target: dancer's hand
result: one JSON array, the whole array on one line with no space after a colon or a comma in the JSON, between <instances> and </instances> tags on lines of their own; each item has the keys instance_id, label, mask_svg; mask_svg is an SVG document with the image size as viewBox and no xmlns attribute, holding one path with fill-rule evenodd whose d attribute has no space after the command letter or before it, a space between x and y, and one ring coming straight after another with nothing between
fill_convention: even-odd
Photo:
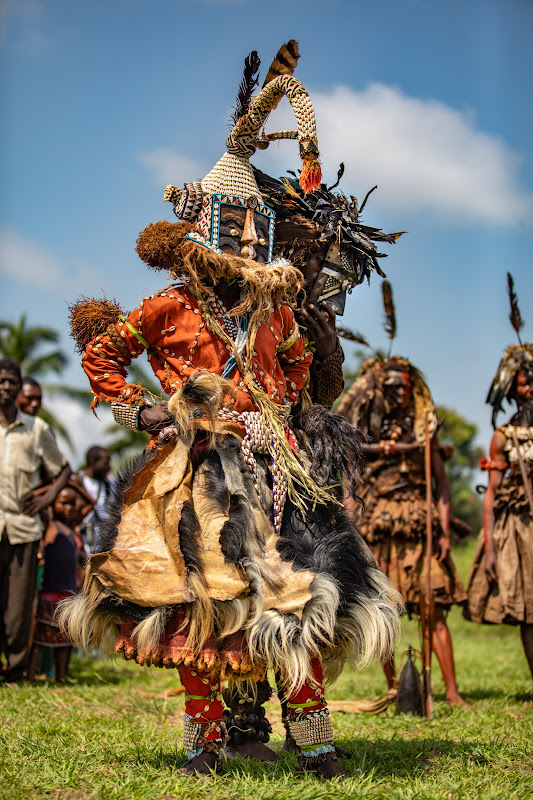
<instances>
[{"instance_id":1,"label":"dancer's hand","mask_svg":"<svg viewBox=\"0 0 533 800\"><path fill-rule=\"evenodd\" d=\"M445 534L438 539L437 544L437 559L438 563L444 562L448 557L450 553L451 549L450 537Z\"/></svg>"},{"instance_id":2,"label":"dancer's hand","mask_svg":"<svg viewBox=\"0 0 533 800\"><path fill-rule=\"evenodd\" d=\"M307 326L310 337L314 343L316 360L324 359L332 355L335 351L337 344L337 338L335 321L336 315L334 310L327 302L320 302L320 308L312 304L304 308L301 313L304 324Z\"/></svg>"},{"instance_id":3,"label":"dancer's hand","mask_svg":"<svg viewBox=\"0 0 533 800\"><path fill-rule=\"evenodd\" d=\"M141 430L154 434L158 433L173 422L173 418L168 411L168 405L167 401L163 401L151 406L146 406L140 411L138 425Z\"/></svg>"},{"instance_id":4,"label":"dancer's hand","mask_svg":"<svg viewBox=\"0 0 533 800\"><path fill-rule=\"evenodd\" d=\"M496 560L494 552L495 550L491 549L485 552L484 561L484 567L487 578L490 582L497 580L496 564Z\"/></svg>"}]
</instances>

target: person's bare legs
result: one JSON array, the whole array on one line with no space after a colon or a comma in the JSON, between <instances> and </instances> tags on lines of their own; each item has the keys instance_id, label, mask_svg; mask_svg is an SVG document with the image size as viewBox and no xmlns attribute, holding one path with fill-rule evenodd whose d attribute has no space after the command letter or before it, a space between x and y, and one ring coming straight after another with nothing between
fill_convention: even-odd
<instances>
[{"instance_id":1,"label":"person's bare legs","mask_svg":"<svg viewBox=\"0 0 533 800\"><path fill-rule=\"evenodd\" d=\"M432 644L434 652L438 660L441 670L446 689L446 699L449 704L468 705L458 692L455 671L452 641L450 633L445 620L442 608L436 606L434 610Z\"/></svg>"},{"instance_id":2,"label":"person's bare legs","mask_svg":"<svg viewBox=\"0 0 533 800\"><path fill-rule=\"evenodd\" d=\"M28 672L28 681L33 683L35 676L39 663L39 661L41 650L41 646L37 644L33 644L29 663Z\"/></svg>"},{"instance_id":3,"label":"person's bare legs","mask_svg":"<svg viewBox=\"0 0 533 800\"><path fill-rule=\"evenodd\" d=\"M67 675L72 649L72 647L56 647L54 650L55 678L57 683L64 683Z\"/></svg>"},{"instance_id":4,"label":"person's bare legs","mask_svg":"<svg viewBox=\"0 0 533 800\"><path fill-rule=\"evenodd\" d=\"M525 654L527 660L533 680L533 624L524 623L520 626L521 636ZM533 705L533 690L531 700L527 701L527 705Z\"/></svg>"},{"instance_id":5,"label":"person's bare legs","mask_svg":"<svg viewBox=\"0 0 533 800\"><path fill-rule=\"evenodd\" d=\"M382 664L383 668L386 678L389 689L396 687L397 683L396 678L396 672L395 667L394 656L391 656L391 658Z\"/></svg>"}]
</instances>

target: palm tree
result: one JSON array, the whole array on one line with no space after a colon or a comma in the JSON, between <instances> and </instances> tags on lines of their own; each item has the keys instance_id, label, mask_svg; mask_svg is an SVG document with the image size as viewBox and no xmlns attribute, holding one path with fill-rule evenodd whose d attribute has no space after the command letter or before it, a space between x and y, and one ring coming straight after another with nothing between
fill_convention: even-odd
<instances>
[{"instance_id":1,"label":"palm tree","mask_svg":"<svg viewBox=\"0 0 533 800\"><path fill-rule=\"evenodd\" d=\"M23 375L30 375L37 378L49 372L60 374L68 363L68 358L62 351L58 349L45 353L39 353L42 345L48 343L57 344L59 340L59 334L56 330L42 326L28 327L26 320L26 315L22 314L18 322L12 323L5 321L0 321L0 352L3 357L11 358L19 364Z\"/></svg>"},{"instance_id":2,"label":"palm tree","mask_svg":"<svg viewBox=\"0 0 533 800\"><path fill-rule=\"evenodd\" d=\"M57 330L42 326L28 326L26 317L23 313L17 322L0 321L0 355L14 360L19 364L22 374L39 379L51 372L61 375L68 362L68 358L62 350L58 349L43 352L43 346L49 344L54 345L59 342L60 336ZM43 385L46 392L58 394L85 404L91 400L92 392L58 383ZM41 407L39 415L65 441L72 451L73 445L69 432L55 414L45 407Z\"/></svg>"}]
</instances>

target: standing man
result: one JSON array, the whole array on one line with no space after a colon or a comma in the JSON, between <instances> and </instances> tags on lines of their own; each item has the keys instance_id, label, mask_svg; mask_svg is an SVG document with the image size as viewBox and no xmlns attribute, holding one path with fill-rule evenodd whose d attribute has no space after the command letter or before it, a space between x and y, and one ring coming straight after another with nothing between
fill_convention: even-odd
<instances>
[{"instance_id":1,"label":"standing man","mask_svg":"<svg viewBox=\"0 0 533 800\"><path fill-rule=\"evenodd\" d=\"M19 365L9 358L0 359L0 648L8 661L4 676L6 683L23 680L27 664L32 605L36 580L37 554L43 527L38 513L51 504L67 483L71 470L46 424L39 418L22 418L16 406L17 396L21 388L21 375ZM37 495L33 492L40 484L42 467L53 480L44 493Z\"/></svg>"},{"instance_id":2,"label":"standing man","mask_svg":"<svg viewBox=\"0 0 533 800\"><path fill-rule=\"evenodd\" d=\"M112 493L113 480L110 476L110 465L111 453L105 448L97 445L90 448L86 454L86 468L81 474L82 483L84 488L95 501L94 508L82 523L82 532L89 548L92 552L98 539L100 526L104 520L107 506Z\"/></svg>"}]
</instances>

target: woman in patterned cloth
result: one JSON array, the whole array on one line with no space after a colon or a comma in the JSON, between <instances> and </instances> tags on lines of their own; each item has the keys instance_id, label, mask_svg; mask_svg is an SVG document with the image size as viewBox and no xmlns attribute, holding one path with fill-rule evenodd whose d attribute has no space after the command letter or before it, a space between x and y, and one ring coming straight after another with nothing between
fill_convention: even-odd
<instances>
[{"instance_id":1,"label":"woman in patterned cloth","mask_svg":"<svg viewBox=\"0 0 533 800\"><path fill-rule=\"evenodd\" d=\"M528 483L531 489L533 469L533 343L511 346L503 357L486 401L494 408L493 423L504 399L516 403L517 409L508 424L497 428L491 440L490 457L481 459L480 468L490 474L483 506L483 527L470 576L468 588L468 606L465 610L465 617L477 623L511 624L519 625L525 654L533 679L533 517L517 451L517 443Z\"/></svg>"}]
</instances>

